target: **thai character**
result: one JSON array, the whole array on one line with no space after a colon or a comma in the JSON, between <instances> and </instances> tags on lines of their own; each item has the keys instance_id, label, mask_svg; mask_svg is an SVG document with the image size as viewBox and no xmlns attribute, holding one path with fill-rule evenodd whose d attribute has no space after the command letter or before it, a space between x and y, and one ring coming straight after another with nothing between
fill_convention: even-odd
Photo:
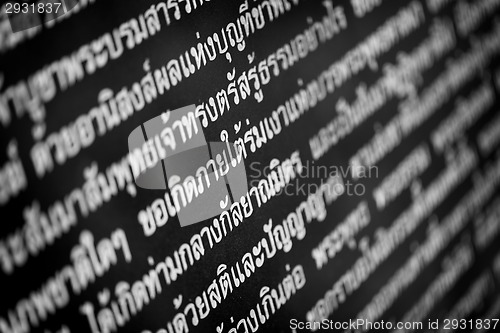
<instances>
[{"instance_id":1,"label":"thai character","mask_svg":"<svg viewBox=\"0 0 500 333\"><path fill-rule=\"evenodd\" d=\"M88 74L93 74L97 68L96 64L96 60L94 56L91 51L90 46L89 44L86 44L79 48L79 49L77 53L77 57L82 64L85 62L86 63L85 68L84 66L85 70Z\"/></svg>"},{"instance_id":2,"label":"thai character","mask_svg":"<svg viewBox=\"0 0 500 333\"><path fill-rule=\"evenodd\" d=\"M274 76L278 76L280 73L280 71L277 59L278 59L276 54L274 53L273 53L267 57L267 67L273 67L273 72ZM263 81L262 84L265 85L264 80L261 81ZM259 69L260 71L260 68Z\"/></svg>"},{"instance_id":3,"label":"thai character","mask_svg":"<svg viewBox=\"0 0 500 333\"><path fill-rule=\"evenodd\" d=\"M29 81L28 85L31 87L32 91L37 91L44 103L46 103L52 100L56 94L57 89L54 77L50 67L46 67L45 69L39 70L32 76L28 79ZM101 58L96 55L96 61ZM1 89L1 83L0 86Z\"/></svg>"},{"instance_id":4,"label":"thai character","mask_svg":"<svg viewBox=\"0 0 500 333\"><path fill-rule=\"evenodd\" d=\"M196 327L199 324L199 320L197 311L195 306L194 303L189 303L185 308L184 310L184 314L186 318L187 318L189 311L191 311L192 319L192 325Z\"/></svg>"},{"instance_id":5,"label":"thai character","mask_svg":"<svg viewBox=\"0 0 500 333\"><path fill-rule=\"evenodd\" d=\"M246 72L244 72L238 77L237 81L241 98L244 100L248 97L246 96L250 96L250 87Z\"/></svg>"},{"instance_id":6,"label":"thai character","mask_svg":"<svg viewBox=\"0 0 500 333\"><path fill-rule=\"evenodd\" d=\"M82 289L85 289L89 284L94 282L96 278L91 260L89 258L86 253L85 249L79 245L76 245L71 251L70 257L73 265L80 285Z\"/></svg>"},{"instance_id":7,"label":"thai character","mask_svg":"<svg viewBox=\"0 0 500 333\"><path fill-rule=\"evenodd\" d=\"M190 245L187 243L183 243L179 248L179 250L178 251L181 257L182 263L184 270L185 270L188 268L186 260L186 255L185 255L187 252L187 256L189 259L189 264L191 267L194 263L193 257Z\"/></svg>"},{"instance_id":8,"label":"thai character","mask_svg":"<svg viewBox=\"0 0 500 333\"><path fill-rule=\"evenodd\" d=\"M145 105L145 102L143 93L142 88L140 84L136 82L132 86L130 91L129 92L129 97L131 101L133 106L133 110L139 111L143 109Z\"/></svg>"},{"instance_id":9,"label":"thai character","mask_svg":"<svg viewBox=\"0 0 500 333\"><path fill-rule=\"evenodd\" d=\"M192 249L194 257L196 260L200 260L200 258L204 255L205 251L204 247L203 242L200 235L199 234L195 234L190 240L190 242Z\"/></svg>"},{"instance_id":10,"label":"thai character","mask_svg":"<svg viewBox=\"0 0 500 333\"><path fill-rule=\"evenodd\" d=\"M162 140L164 146L166 147L168 146L173 152L176 148L176 143L175 136L171 127L164 127L160 133L160 136Z\"/></svg>"},{"instance_id":11,"label":"thai character","mask_svg":"<svg viewBox=\"0 0 500 333\"><path fill-rule=\"evenodd\" d=\"M319 22L315 22L312 26L312 28L316 31L318 38L321 43L323 43L327 40L325 28L322 23Z\"/></svg>"},{"instance_id":12,"label":"thai character","mask_svg":"<svg viewBox=\"0 0 500 333\"><path fill-rule=\"evenodd\" d=\"M248 10L248 1L246 0L241 4L240 4L239 8L239 12L240 14Z\"/></svg>"},{"instance_id":13,"label":"thai character","mask_svg":"<svg viewBox=\"0 0 500 333\"><path fill-rule=\"evenodd\" d=\"M195 178L192 176L187 176L184 181L183 184L187 199L188 204L192 202L193 198L194 194L194 197L198 197L199 194L198 189Z\"/></svg>"},{"instance_id":14,"label":"thai character","mask_svg":"<svg viewBox=\"0 0 500 333\"><path fill-rule=\"evenodd\" d=\"M290 42L290 44L285 44L285 50L287 54L288 58L288 63L287 67L292 67L295 63L299 61L298 47L295 39Z\"/></svg>"},{"instance_id":15,"label":"thai character","mask_svg":"<svg viewBox=\"0 0 500 333\"><path fill-rule=\"evenodd\" d=\"M202 125L205 129L208 125L208 118L206 114L205 105L205 103L201 103L201 104L196 106L195 113L196 117L198 117L198 119L201 119Z\"/></svg>"},{"instance_id":16,"label":"thai character","mask_svg":"<svg viewBox=\"0 0 500 333\"><path fill-rule=\"evenodd\" d=\"M119 190L122 190L126 188L129 193L133 196L135 193L135 186L133 182L133 172L129 167L131 161L128 155L123 158L117 163L113 163L107 170L108 177L115 179Z\"/></svg>"},{"instance_id":17,"label":"thai character","mask_svg":"<svg viewBox=\"0 0 500 333\"><path fill-rule=\"evenodd\" d=\"M294 164L298 174L301 174L303 166L300 157L300 152L297 150L292 153L291 158L292 163Z\"/></svg>"},{"instance_id":18,"label":"thai character","mask_svg":"<svg viewBox=\"0 0 500 333\"><path fill-rule=\"evenodd\" d=\"M245 132L244 136L244 140L245 144L249 141L250 141L250 150L252 153L256 151L256 146L253 131L253 130L253 129L255 126L250 128Z\"/></svg>"},{"instance_id":19,"label":"thai character","mask_svg":"<svg viewBox=\"0 0 500 333\"><path fill-rule=\"evenodd\" d=\"M251 12L246 12L239 17L239 19L238 26L239 24L243 25L245 33L247 37L251 34L253 34L255 30L254 24Z\"/></svg>"},{"instance_id":20,"label":"thai character","mask_svg":"<svg viewBox=\"0 0 500 333\"><path fill-rule=\"evenodd\" d=\"M292 110L293 110L299 114L303 114L306 110L307 112L307 107L305 104L308 102L304 100L308 98L306 96L305 99L302 95L302 93L296 93L292 99L290 100L291 102Z\"/></svg>"},{"instance_id":21,"label":"thai character","mask_svg":"<svg viewBox=\"0 0 500 333\"><path fill-rule=\"evenodd\" d=\"M315 30L314 26L311 27L305 30L305 37L308 45L308 49L311 51L313 51L317 49L319 44L318 38L315 32Z\"/></svg>"},{"instance_id":22,"label":"thai character","mask_svg":"<svg viewBox=\"0 0 500 333\"><path fill-rule=\"evenodd\" d=\"M274 302L269 291L270 291L269 287L265 286L261 288L260 292L261 304L264 310L266 319L270 319L270 313L269 309L271 310L271 314L274 314L276 310L275 307Z\"/></svg>"},{"instance_id":23,"label":"thai character","mask_svg":"<svg viewBox=\"0 0 500 333\"><path fill-rule=\"evenodd\" d=\"M43 232L42 226L47 225L48 221L46 214L40 212L40 205L36 200L31 206L24 207L23 214L25 222L24 239L25 237L26 246L29 252L33 255L35 255L45 248L45 238ZM0 241L0 254L4 258L3 264L4 270L8 270L10 274L13 269L12 263L6 247Z\"/></svg>"},{"instance_id":24,"label":"thai character","mask_svg":"<svg viewBox=\"0 0 500 333\"><path fill-rule=\"evenodd\" d=\"M149 139L142 146L142 151L144 158L145 164L147 168L151 168L155 167L159 159L158 155L158 151L155 149L154 142L153 140Z\"/></svg>"},{"instance_id":25,"label":"thai character","mask_svg":"<svg viewBox=\"0 0 500 333\"><path fill-rule=\"evenodd\" d=\"M233 279L234 285L237 289L245 280L245 275L241 273L241 269L238 261L235 265L231 267L231 274ZM235 268L236 266L236 271L237 275L235 275Z\"/></svg>"},{"instance_id":26,"label":"thai character","mask_svg":"<svg viewBox=\"0 0 500 333\"><path fill-rule=\"evenodd\" d=\"M286 6L288 11L291 7L290 4L285 0L285 7L283 1L284 0L272 0L271 3L272 6L274 11L274 16L277 17L285 13L285 8Z\"/></svg>"},{"instance_id":27,"label":"thai character","mask_svg":"<svg viewBox=\"0 0 500 333\"><path fill-rule=\"evenodd\" d=\"M221 296L219 286L216 279L215 278L208 288L209 298L211 306L214 310L221 302Z\"/></svg>"},{"instance_id":28,"label":"thai character","mask_svg":"<svg viewBox=\"0 0 500 333\"><path fill-rule=\"evenodd\" d=\"M182 70L182 73L185 75L183 76L187 78L192 74L194 74L196 70L195 66L191 63L191 59L190 59L188 51L185 51L184 55L181 54L181 56L179 58Z\"/></svg>"},{"instance_id":29,"label":"thai character","mask_svg":"<svg viewBox=\"0 0 500 333\"><path fill-rule=\"evenodd\" d=\"M270 173L268 176L268 180L270 184L274 184L275 191L278 193L281 189L285 187L286 182L285 181L283 172L282 167L278 159L273 159L270 163Z\"/></svg>"},{"instance_id":30,"label":"thai character","mask_svg":"<svg viewBox=\"0 0 500 333\"><path fill-rule=\"evenodd\" d=\"M197 296L195 299L195 303L198 308L200 316L200 319L203 319L207 317L210 311L210 307L208 301L207 296L205 291L203 291L202 296Z\"/></svg>"},{"instance_id":31,"label":"thai character","mask_svg":"<svg viewBox=\"0 0 500 333\"><path fill-rule=\"evenodd\" d=\"M220 115L222 116L227 108L228 112L230 109L230 104L228 99L227 92L223 89L221 89L218 93L217 91L216 97Z\"/></svg>"},{"instance_id":32,"label":"thai character","mask_svg":"<svg viewBox=\"0 0 500 333\"><path fill-rule=\"evenodd\" d=\"M232 167L236 167L237 163L237 160L234 158L233 157L231 146L228 140L229 137L228 134L227 130L222 130L220 134L220 141L226 143L226 150L229 154L229 158L231 161L231 163ZM225 152L224 150L224 154L225 156Z\"/></svg>"},{"instance_id":33,"label":"thai character","mask_svg":"<svg viewBox=\"0 0 500 333\"><path fill-rule=\"evenodd\" d=\"M141 79L142 91L143 89L143 95L145 100L148 104L150 103L157 98L157 92L153 78L153 76L150 70L148 62L146 61L143 66L144 70L148 73Z\"/></svg>"},{"instance_id":34,"label":"thai character","mask_svg":"<svg viewBox=\"0 0 500 333\"><path fill-rule=\"evenodd\" d=\"M239 202L237 201L231 205L231 208L232 220L236 228L243 220L243 217L241 207Z\"/></svg>"},{"instance_id":35,"label":"thai character","mask_svg":"<svg viewBox=\"0 0 500 333\"><path fill-rule=\"evenodd\" d=\"M82 305L81 305L79 309L81 314L85 315L87 319L92 332L93 333L100 333L100 328L97 321L95 314L93 305L89 302L86 302Z\"/></svg>"},{"instance_id":36,"label":"thai character","mask_svg":"<svg viewBox=\"0 0 500 333\"><path fill-rule=\"evenodd\" d=\"M217 269L217 273L219 284L222 292L222 296L225 300L229 292L231 292L232 294L233 289L230 278L229 273L225 271L228 267L224 264L220 264Z\"/></svg>"},{"instance_id":37,"label":"thai character","mask_svg":"<svg viewBox=\"0 0 500 333\"><path fill-rule=\"evenodd\" d=\"M165 261L162 261L155 266L155 270L158 275L161 275L163 272L163 275L162 275L167 285L170 285L172 281L170 277L170 275L168 271L167 266Z\"/></svg>"},{"instance_id":38,"label":"thai character","mask_svg":"<svg viewBox=\"0 0 500 333\"><path fill-rule=\"evenodd\" d=\"M285 296L288 301L290 299L292 295L296 293L296 290L294 282L292 275L288 274L283 280L282 284L283 286Z\"/></svg>"},{"instance_id":39,"label":"thai character","mask_svg":"<svg viewBox=\"0 0 500 333\"><path fill-rule=\"evenodd\" d=\"M288 229L289 227L291 237L295 237L299 240L301 240L305 237L306 233L306 230L302 216L299 213L299 216L296 212L292 212L290 213L289 213L286 220L288 224Z\"/></svg>"},{"instance_id":40,"label":"thai character","mask_svg":"<svg viewBox=\"0 0 500 333\"><path fill-rule=\"evenodd\" d=\"M170 270L169 275L171 281L176 281L177 277L181 275L182 275L183 271L179 254L176 250L174 253L175 264L173 259L169 256L165 259L166 267Z\"/></svg>"},{"instance_id":41,"label":"thai character","mask_svg":"<svg viewBox=\"0 0 500 333\"><path fill-rule=\"evenodd\" d=\"M76 272L74 267L69 265L65 265L60 272L61 279L61 283L65 283L69 282L71 287L71 289L75 295L79 295L83 289L79 282Z\"/></svg>"},{"instance_id":42,"label":"thai character","mask_svg":"<svg viewBox=\"0 0 500 333\"><path fill-rule=\"evenodd\" d=\"M116 59L120 57L123 53L123 44L121 38L121 33L119 29L113 29L112 34L112 35L108 33L103 36L103 40L106 44L108 48L111 59Z\"/></svg>"},{"instance_id":43,"label":"thai character","mask_svg":"<svg viewBox=\"0 0 500 333\"><path fill-rule=\"evenodd\" d=\"M87 217L89 213L87 205L84 194L82 193L84 192L79 189L74 189L69 195L65 197L65 203L68 208L68 210L73 208L74 207L74 203L77 201L80 209L80 213L83 217Z\"/></svg>"},{"instance_id":44,"label":"thai character","mask_svg":"<svg viewBox=\"0 0 500 333\"><path fill-rule=\"evenodd\" d=\"M306 281L306 279L304 271L302 265L297 265L292 271L292 273L296 289L299 290L305 285Z\"/></svg>"},{"instance_id":45,"label":"thai character","mask_svg":"<svg viewBox=\"0 0 500 333\"><path fill-rule=\"evenodd\" d=\"M280 60L281 62L281 66L284 70L288 69L289 66L288 59L285 47L281 47L277 50L276 54L277 60Z\"/></svg>"},{"instance_id":46,"label":"thai character","mask_svg":"<svg viewBox=\"0 0 500 333\"><path fill-rule=\"evenodd\" d=\"M182 75L179 63L177 59L171 59L167 64L167 68L169 80L173 88L174 87L182 80Z\"/></svg>"},{"instance_id":47,"label":"thai character","mask_svg":"<svg viewBox=\"0 0 500 333\"><path fill-rule=\"evenodd\" d=\"M210 248L213 248L213 242L212 238L211 229L208 228L210 227L203 227L200 232L200 235L203 236L205 234L209 242Z\"/></svg>"},{"instance_id":48,"label":"thai character","mask_svg":"<svg viewBox=\"0 0 500 333\"><path fill-rule=\"evenodd\" d=\"M60 133L63 140L68 159L73 157L75 156L80 152L81 148L81 141L75 126L73 126L69 128L64 126Z\"/></svg>"},{"instance_id":49,"label":"thai character","mask_svg":"<svg viewBox=\"0 0 500 333\"><path fill-rule=\"evenodd\" d=\"M181 184L179 184L181 178L177 175L172 175L169 180L168 184L172 195L174 199L174 204L176 208L176 211L179 212L181 208L179 201L179 195L182 201L182 207L186 207L187 204L185 195L184 190Z\"/></svg>"},{"instance_id":50,"label":"thai character","mask_svg":"<svg viewBox=\"0 0 500 333\"><path fill-rule=\"evenodd\" d=\"M301 211L303 211L305 214L306 218L306 222L309 223L312 221L313 215L312 208L308 202L306 201L307 202L303 202L296 208L297 214L298 216L302 217Z\"/></svg>"},{"instance_id":51,"label":"thai character","mask_svg":"<svg viewBox=\"0 0 500 333\"><path fill-rule=\"evenodd\" d=\"M295 40L297 45L297 50L299 58L303 59L304 58L307 56L309 49L308 39L307 38L305 34L299 34L296 38Z\"/></svg>"},{"instance_id":52,"label":"thai character","mask_svg":"<svg viewBox=\"0 0 500 333\"><path fill-rule=\"evenodd\" d=\"M189 328L187 323L186 316L184 313L177 313L172 320L175 331L175 333L187 333L189 332Z\"/></svg>"},{"instance_id":53,"label":"thai character","mask_svg":"<svg viewBox=\"0 0 500 333\"><path fill-rule=\"evenodd\" d=\"M193 57L194 57L196 64L196 68L199 69L207 63L205 53L203 49L203 44L199 43L197 43L196 47L191 47L190 52ZM208 50L206 50L207 52L208 54Z\"/></svg>"},{"instance_id":54,"label":"thai character","mask_svg":"<svg viewBox=\"0 0 500 333\"><path fill-rule=\"evenodd\" d=\"M67 232L70 228L76 224L76 213L72 207L66 210L62 203L60 201L56 201L53 205L49 206L48 213L50 220L52 224L60 226L63 232Z\"/></svg>"},{"instance_id":55,"label":"thai character","mask_svg":"<svg viewBox=\"0 0 500 333\"><path fill-rule=\"evenodd\" d=\"M210 186L210 178L206 166L202 166L198 168L196 172L196 177L198 180L198 191L201 195L204 191L203 179L205 179L207 190Z\"/></svg>"},{"instance_id":56,"label":"thai character","mask_svg":"<svg viewBox=\"0 0 500 333\"><path fill-rule=\"evenodd\" d=\"M153 213L155 223L157 227L161 227L166 224L169 218L169 215L166 208L165 201L162 199L157 199L151 204L151 209Z\"/></svg>"},{"instance_id":57,"label":"thai character","mask_svg":"<svg viewBox=\"0 0 500 333\"><path fill-rule=\"evenodd\" d=\"M257 206L260 207L261 207L262 203L261 202L261 198L259 192L259 190L257 186L253 186L249 191L250 195L254 195L257 201Z\"/></svg>"},{"instance_id":58,"label":"thai character","mask_svg":"<svg viewBox=\"0 0 500 333\"><path fill-rule=\"evenodd\" d=\"M216 58L217 54L215 45L214 40L215 39L211 37L213 36L209 36L207 37L207 41L208 42L204 43L204 47L210 61L214 61ZM209 48L210 46L211 50L209 50Z\"/></svg>"},{"instance_id":59,"label":"thai character","mask_svg":"<svg viewBox=\"0 0 500 333\"><path fill-rule=\"evenodd\" d=\"M158 12L162 11L164 15L167 26L170 25L170 18L168 12L167 6L166 6L165 2L162 1L158 3L155 8L157 12Z\"/></svg>"},{"instance_id":60,"label":"thai character","mask_svg":"<svg viewBox=\"0 0 500 333\"><path fill-rule=\"evenodd\" d=\"M244 36L242 30L242 28L239 21L238 22L238 29L237 29L235 24L233 23L229 23L226 28L228 35L231 47L234 47L237 43L237 47L240 52L244 50L246 45L244 40Z\"/></svg>"},{"instance_id":61,"label":"thai character","mask_svg":"<svg viewBox=\"0 0 500 333\"><path fill-rule=\"evenodd\" d=\"M161 26L159 17L158 12L155 7L155 5L151 5L149 9L145 11L145 16L148 29L149 33L149 35L153 36L154 35L161 30Z\"/></svg>"},{"instance_id":62,"label":"thai character","mask_svg":"<svg viewBox=\"0 0 500 333\"><path fill-rule=\"evenodd\" d=\"M238 105L240 101L240 99L237 88L236 87L236 83L233 81L228 84L228 86L227 91L228 95L234 94L233 100L234 102L234 104Z\"/></svg>"},{"instance_id":63,"label":"thai character","mask_svg":"<svg viewBox=\"0 0 500 333\"><path fill-rule=\"evenodd\" d=\"M308 203L311 208L313 216L319 222L323 222L326 217L326 209L325 202L323 197L323 193L321 191L313 195L309 196L308 200L307 198Z\"/></svg>"},{"instance_id":64,"label":"thai character","mask_svg":"<svg viewBox=\"0 0 500 333\"><path fill-rule=\"evenodd\" d=\"M247 322L244 317L243 319L241 319L238 323L236 327L237 327L237 332L239 332L239 327L242 325L244 325L244 333L249 333L248 331Z\"/></svg>"},{"instance_id":65,"label":"thai character","mask_svg":"<svg viewBox=\"0 0 500 333\"><path fill-rule=\"evenodd\" d=\"M180 10L179 7L180 6L176 3L179 1L175 0L167 0L167 7L169 11L171 8L175 8L174 13L174 18L177 20L179 20L181 16Z\"/></svg>"},{"instance_id":66,"label":"thai character","mask_svg":"<svg viewBox=\"0 0 500 333\"><path fill-rule=\"evenodd\" d=\"M273 133L273 135L278 135L280 134L282 130L282 126L279 118L279 114L278 111L272 111L272 116L267 119L269 119L269 123L272 129Z\"/></svg>"},{"instance_id":67,"label":"thai character","mask_svg":"<svg viewBox=\"0 0 500 333\"><path fill-rule=\"evenodd\" d=\"M250 312L250 317L247 317L247 320L250 328L252 332L256 332L258 330L259 326L259 324L256 313L254 309L251 309ZM252 318L253 320L253 325L252 322Z\"/></svg>"},{"instance_id":68,"label":"thai character","mask_svg":"<svg viewBox=\"0 0 500 333\"><path fill-rule=\"evenodd\" d=\"M293 243L291 240L290 234L290 230L288 228L286 223L284 223L284 225L279 224L275 226L273 232L276 243L276 246L278 250L282 250L286 253L290 251L292 247Z\"/></svg>"},{"instance_id":69,"label":"thai character","mask_svg":"<svg viewBox=\"0 0 500 333\"><path fill-rule=\"evenodd\" d=\"M102 239L97 245L97 251L103 273L109 270L110 266L117 263L117 257L116 252L111 241L107 239Z\"/></svg>"},{"instance_id":70,"label":"thai character","mask_svg":"<svg viewBox=\"0 0 500 333\"><path fill-rule=\"evenodd\" d=\"M247 156L246 147L243 138L241 138L241 137L236 140L235 141L233 145L234 147L236 159L236 164L240 163L244 157L246 160Z\"/></svg>"},{"instance_id":71,"label":"thai character","mask_svg":"<svg viewBox=\"0 0 500 333\"><path fill-rule=\"evenodd\" d=\"M104 115L102 111L102 108L98 107L95 107L90 110L89 115L90 118L94 118L97 124L98 130L98 134L101 136L105 134L107 130L104 118Z\"/></svg>"},{"instance_id":72,"label":"thai character","mask_svg":"<svg viewBox=\"0 0 500 333\"><path fill-rule=\"evenodd\" d=\"M270 2L275 1L273 0L266 0L262 2L260 6L263 8L266 8L267 6L267 13L269 17L269 21L272 22L274 20L274 16Z\"/></svg>"},{"instance_id":73,"label":"thai character","mask_svg":"<svg viewBox=\"0 0 500 333\"><path fill-rule=\"evenodd\" d=\"M119 28L121 38L126 37L126 44L128 49L131 49L135 47L135 41L133 32L131 27L132 23L131 24L131 20L121 24Z\"/></svg>"},{"instance_id":74,"label":"thai character","mask_svg":"<svg viewBox=\"0 0 500 333\"><path fill-rule=\"evenodd\" d=\"M3 271L5 274L10 275L14 270L14 264L4 243L0 241L0 259Z\"/></svg>"},{"instance_id":75,"label":"thai character","mask_svg":"<svg viewBox=\"0 0 500 333\"><path fill-rule=\"evenodd\" d=\"M268 223L263 225L263 229L265 233L267 233L268 239L269 237L269 243L266 238L262 238L261 242L263 247L265 248L267 257L268 259L273 258L277 251L276 247L275 240L272 234L273 229L272 226L272 218L271 220L270 218Z\"/></svg>"},{"instance_id":76,"label":"thai character","mask_svg":"<svg viewBox=\"0 0 500 333\"><path fill-rule=\"evenodd\" d=\"M91 211L95 211L99 207L102 205L103 201L102 195L97 182L98 167L96 162L93 162L92 165L84 169L84 176L85 182L83 188L86 198L86 200Z\"/></svg>"},{"instance_id":77,"label":"thai character","mask_svg":"<svg viewBox=\"0 0 500 333\"><path fill-rule=\"evenodd\" d=\"M42 178L45 174L52 171L54 167L54 162L50 152L50 148L48 144L44 142L37 142L31 149L30 154L36 174L38 178Z\"/></svg>"},{"instance_id":78,"label":"thai character","mask_svg":"<svg viewBox=\"0 0 500 333\"><path fill-rule=\"evenodd\" d=\"M77 134L78 132L78 137L82 147L88 147L94 142L95 138L95 132L90 115L80 115L75 122L75 127Z\"/></svg>"},{"instance_id":79,"label":"thai character","mask_svg":"<svg viewBox=\"0 0 500 333\"><path fill-rule=\"evenodd\" d=\"M252 8L251 13L255 21L255 25L258 30L262 29L264 27L265 23L265 19L263 15L262 7L263 6L259 5L256 7Z\"/></svg>"},{"instance_id":80,"label":"thai character","mask_svg":"<svg viewBox=\"0 0 500 333\"><path fill-rule=\"evenodd\" d=\"M218 165L219 169L221 173L221 174L219 175L224 176L229 172L229 165L225 150L224 152L223 150L222 155L218 153L215 158L216 161ZM226 167L224 170L223 167L226 166Z\"/></svg>"},{"instance_id":81,"label":"thai character","mask_svg":"<svg viewBox=\"0 0 500 333\"><path fill-rule=\"evenodd\" d=\"M208 112L211 121L214 122L218 119L219 114L218 114L216 105L215 100L213 97L210 97L208 103L204 103L203 102L204 106ZM211 108L210 108L208 104L212 105L211 106Z\"/></svg>"},{"instance_id":82,"label":"thai character","mask_svg":"<svg viewBox=\"0 0 500 333\"><path fill-rule=\"evenodd\" d=\"M190 111L187 115L183 115L181 119L183 125L187 132L188 139L192 138L193 134L197 134L198 132L198 123L195 117L195 114L191 112Z\"/></svg>"},{"instance_id":83,"label":"thai character","mask_svg":"<svg viewBox=\"0 0 500 333\"><path fill-rule=\"evenodd\" d=\"M252 251L252 253L255 257L255 265L259 268L263 266L265 259L265 257L262 248L263 248L262 243L263 242L260 242L256 244L258 245L253 246Z\"/></svg>"},{"instance_id":84,"label":"thai character","mask_svg":"<svg viewBox=\"0 0 500 333\"><path fill-rule=\"evenodd\" d=\"M261 88L260 90L260 82L259 77L257 73L257 68L258 67L254 66L248 71L249 75L248 76L249 80L254 80L254 87L256 91L254 94L254 98L260 103L263 99L263 93ZM265 62L266 61L262 61L261 63Z\"/></svg>"},{"instance_id":85,"label":"thai character","mask_svg":"<svg viewBox=\"0 0 500 333\"><path fill-rule=\"evenodd\" d=\"M253 206L252 202L250 198L250 193L248 192L240 198L240 201L239 199L242 209L243 207L243 215L245 218L249 218L253 213Z\"/></svg>"},{"instance_id":86,"label":"thai character","mask_svg":"<svg viewBox=\"0 0 500 333\"><path fill-rule=\"evenodd\" d=\"M247 253L243 256L242 260L245 273L246 276L249 277L255 272L255 266L252 255L251 253Z\"/></svg>"},{"instance_id":87,"label":"thai character","mask_svg":"<svg viewBox=\"0 0 500 333\"><path fill-rule=\"evenodd\" d=\"M157 88L159 94L162 95L167 91L170 89L170 82L168 76L167 71L165 66L163 66L159 69L155 69L154 71L154 75L155 81Z\"/></svg>"},{"instance_id":88,"label":"thai character","mask_svg":"<svg viewBox=\"0 0 500 333\"><path fill-rule=\"evenodd\" d=\"M115 294L117 299L117 303L111 305L116 318L122 317L122 321L129 321L131 317L137 313L134 299L130 290L130 286L127 282L121 281L116 284L115 290Z\"/></svg>"},{"instance_id":89,"label":"thai character","mask_svg":"<svg viewBox=\"0 0 500 333\"><path fill-rule=\"evenodd\" d=\"M259 181L258 186L262 202L265 203L272 197L277 194L275 193L274 187L270 186L270 185L266 179L263 179ZM265 189L265 194L264 192Z\"/></svg>"},{"instance_id":90,"label":"thai character","mask_svg":"<svg viewBox=\"0 0 500 333\"><path fill-rule=\"evenodd\" d=\"M217 43L219 52L219 54L225 54L228 49L228 45L226 36L226 32L223 27L221 30L221 36L223 37L224 45L223 47L221 41L221 40L218 34L216 33L213 34L213 40Z\"/></svg>"},{"instance_id":91,"label":"thai character","mask_svg":"<svg viewBox=\"0 0 500 333\"><path fill-rule=\"evenodd\" d=\"M148 38L148 27L147 27L145 19L143 15L138 16L138 20L134 18L131 21L131 25L135 33L135 40L137 45L141 44L142 42Z\"/></svg>"},{"instance_id":92,"label":"thai character","mask_svg":"<svg viewBox=\"0 0 500 333\"><path fill-rule=\"evenodd\" d=\"M49 147L54 147L55 153L55 158L56 162L60 165L64 164L67 159L67 155L65 150L64 147L64 142L62 136L58 133L53 133L48 136L48 137L46 141L48 143Z\"/></svg>"},{"instance_id":93,"label":"thai character","mask_svg":"<svg viewBox=\"0 0 500 333\"><path fill-rule=\"evenodd\" d=\"M220 215L220 223L222 226L223 231L225 236L227 235L226 222L229 226L230 231L232 231L233 227L232 221L229 212L226 210L224 210ZM225 209L227 205L226 203L226 205L221 209Z\"/></svg>"},{"instance_id":94,"label":"thai character","mask_svg":"<svg viewBox=\"0 0 500 333\"><path fill-rule=\"evenodd\" d=\"M278 286L278 291L277 291L274 289L271 290L271 295L274 299L276 304L276 309L279 310L283 304L284 305L286 303L286 299L284 293L283 287L280 283Z\"/></svg>"},{"instance_id":95,"label":"thai character","mask_svg":"<svg viewBox=\"0 0 500 333\"><path fill-rule=\"evenodd\" d=\"M103 308L98 312L97 317L97 322L99 323L100 331L102 333L108 333L116 331L118 328L115 319L111 310L107 308Z\"/></svg>"},{"instance_id":96,"label":"thai character","mask_svg":"<svg viewBox=\"0 0 500 333\"><path fill-rule=\"evenodd\" d=\"M210 226L210 229L214 238L215 242L219 244L222 239L223 235L221 234L223 233L221 229L219 221L218 221L216 217L215 219L214 217L212 226ZM218 234L217 236L216 232L213 230L217 230Z\"/></svg>"},{"instance_id":97,"label":"thai character","mask_svg":"<svg viewBox=\"0 0 500 333\"><path fill-rule=\"evenodd\" d=\"M120 115L119 115L117 103L113 97L114 94L112 90L107 88L101 90L98 94L98 102L103 113L105 118L108 130L112 129L113 127L118 126L121 122Z\"/></svg>"}]
</instances>

